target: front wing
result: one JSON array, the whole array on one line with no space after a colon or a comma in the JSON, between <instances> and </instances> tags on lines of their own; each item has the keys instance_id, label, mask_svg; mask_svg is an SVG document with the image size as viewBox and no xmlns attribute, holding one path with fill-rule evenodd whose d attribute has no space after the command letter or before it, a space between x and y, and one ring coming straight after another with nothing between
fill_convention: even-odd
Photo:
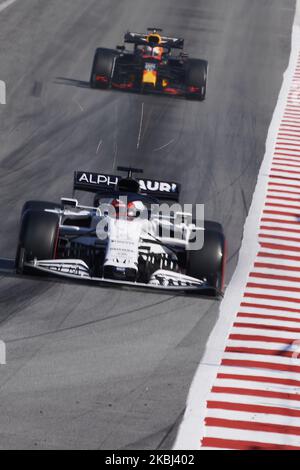
<instances>
[{"instance_id":1,"label":"front wing","mask_svg":"<svg viewBox=\"0 0 300 470\"><path fill-rule=\"evenodd\" d=\"M115 73L112 82L112 88L123 90L142 91L154 94L162 94L182 96L186 95L188 90L184 82L184 77L182 76L182 72L179 72L170 67L162 67L157 70L157 84L152 86L148 86L143 81L144 64L143 63L139 65L135 64L123 64ZM169 84L165 86L161 86L164 80L168 80ZM131 74L135 77L134 80L128 78Z\"/></svg>"},{"instance_id":2,"label":"front wing","mask_svg":"<svg viewBox=\"0 0 300 470\"><path fill-rule=\"evenodd\" d=\"M64 259L60 260L35 260L24 264L25 268L30 268L37 271L66 278L92 282L104 285L113 285L139 287L148 289L157 290L184 292L203 293L208 291L215 290L204 281L195 278L166 271L159 271L153 275L149 283L144 283L121 280L117 280L91 276L89 267L84 261L76 259Z\"/></svg>"}]
</instances>

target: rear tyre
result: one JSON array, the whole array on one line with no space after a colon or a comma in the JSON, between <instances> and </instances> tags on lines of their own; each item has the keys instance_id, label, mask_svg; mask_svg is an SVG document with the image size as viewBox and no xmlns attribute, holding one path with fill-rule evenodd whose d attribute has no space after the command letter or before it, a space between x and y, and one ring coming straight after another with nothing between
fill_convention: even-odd
<instances>
[{"instance_id":1,"label":"rear tyre","mask_svg":"<svg viewBox=\"0 0 300 470\"><path fill-rule=\"evenodd\" d=\"M24 264L35 259L40 260L45 260L54 259L56 251L59 231L59 216L53 213L36 210L26 210L23 215L22 219L18 245L15 262L16 271L20 274L30 272Z\"/></svg>"},{"instance_id":2,"label":"rear tyre","mask_svg":"<svg viewBox=\"0 0 300 470\"><path fill-rule=\"evenodd\" d=\"M204 60L196 59L189 59L187 66L186 79L187 94L187 98L200 101L204 101L206 96L207 86L208 62Z\"/></svg>"},{"instance_id":3,"label":"rear tyre","mask_svg":"<svg viewBox=\"0 0 300 470\"><path fill-rule=\"evenodd\" d=\"M119 54L115 50L111 49L102 48L98 48L95 53L91 74L90 83L91 88L107 89L111 87L112 81L115 65L116 59Z\"/></svg>"},{"instance_id":4,"label":"rear tyre","mask_svg":"<svg viewBox=\"0 0 300 470\"><path fill-rule=\"evenodd\" d=\"M214 231L219 232L223 234L223 228L221 224L217 222L213 221L205 220L204 223L205 230Z\"/></svg>"},{"instance_id":5,"label":"rear tyre","mask_svg":"<svg viewBox=\"0 0 300 470\"><path fill-rule=\"evenodd\" d=\"M218 222L207 220L204 221L194 218L192 219L192 223L196 225L196 227L204 227L205 229L206 230L219 232L223 234L224 232L222 224Z\"/></svg>"},{"instance_id":6,"label":"rear tyre","mask_svg":"<svg viewBox=\"0 0 300 470\"><path fill-rule=\"evenodd\" d=\"M189 252L187 267L187 275L200 279L206 278L213 291L213 295L218 296L223 291L224 283L224 270L226 254L226 243L224 234L220 231L210 230L206 229L204 232L204 244L202 250L192 251Z\"/></svg>"}]
</instances>

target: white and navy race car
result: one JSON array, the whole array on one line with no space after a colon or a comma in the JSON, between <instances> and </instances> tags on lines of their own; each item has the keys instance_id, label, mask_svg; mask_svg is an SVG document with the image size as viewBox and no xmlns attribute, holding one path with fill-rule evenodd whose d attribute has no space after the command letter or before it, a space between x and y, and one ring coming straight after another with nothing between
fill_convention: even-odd
<instances>
[{"instance_id":1,"label":"white and navy race car","mask_svg":"<svg viewBox=\"0 0 300 470\"><path fill-rule=\"evenodd\" d=\"M43 273L102 284L110 284L136 286L147 288L185 292L189 291L218 297L222 295L224 279L225 253L225 239L221 225L215 222L193 220L191 212L187 213L180 209L179 202L180 185L174 182L157 181L133 177L133 173L142 173L142 170L121 167L117 170L127 172L127 177L79 171L74 174L74 190L72 198L62 198L60 203L33 201L26 202L22 210L20 232L16 257L16 270L18 274ZM77 190L95 193L93 206L81 206L75 196Z\"/></svg>"}]
</instances>

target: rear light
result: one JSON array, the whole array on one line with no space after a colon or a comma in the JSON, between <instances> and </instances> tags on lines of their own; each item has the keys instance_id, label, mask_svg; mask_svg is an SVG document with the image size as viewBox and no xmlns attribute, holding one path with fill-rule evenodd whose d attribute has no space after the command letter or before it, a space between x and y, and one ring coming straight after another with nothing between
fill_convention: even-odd
<instances>
[{"instance_id":1,"label":"rear light","mask_svg":"<svg viewBox=\"0 0 300 470\"><path fill-rule=\"evenodd\" d=\"M97 75L96 77L96 81L104 83L108 83L109 80L108 79L106 76Z\"/></svg>"},{"instance_id":2,"label":"rear light","mask_svg":"<svg viewBox=\"0 0 300 470\"><path fill-rule=\"evenodd\" d=\"M201 91L199 87L191 86L188 88L188 91L191 93L199 93Z\"/></svg>"},{"instance_id":3,"label":"rear light","mask_svg":"<svg viewBox=\"0 0 300 470\"><path fill-rule=\"evenodd\" d=\"M169 87L165 87L167 88L164 88L164 92L169 94L176 95L180 95L181 93L182 92L178 89Z\"/></svg>"}]
</instances>

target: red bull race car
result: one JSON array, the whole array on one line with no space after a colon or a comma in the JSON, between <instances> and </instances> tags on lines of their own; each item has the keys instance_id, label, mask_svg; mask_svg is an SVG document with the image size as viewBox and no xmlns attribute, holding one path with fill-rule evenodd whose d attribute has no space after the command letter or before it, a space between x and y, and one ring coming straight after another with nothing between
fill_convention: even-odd
<instances>
[{"instance_id":1,"label":"red bull race car","mask_svg":"<svg viewBox=\"0 0 300 470\"><path fill-rule=\"evenodd\" d=\"M162 35L162 30L155 28L149 28L147 34L127 32L124 37L124 45L117 46L116 50L105 48L98 48L95 53L90 80L90 84L92 88L106 89L111 88L141 92L154 92L164 94L183 96L187 98L203 101L206 96L208 68L208 61L189 57L183 50L184 46L184 39L167 37ZM128 50L125 44L133 44L133 49Z\"/></svg>"}]
</instances>

